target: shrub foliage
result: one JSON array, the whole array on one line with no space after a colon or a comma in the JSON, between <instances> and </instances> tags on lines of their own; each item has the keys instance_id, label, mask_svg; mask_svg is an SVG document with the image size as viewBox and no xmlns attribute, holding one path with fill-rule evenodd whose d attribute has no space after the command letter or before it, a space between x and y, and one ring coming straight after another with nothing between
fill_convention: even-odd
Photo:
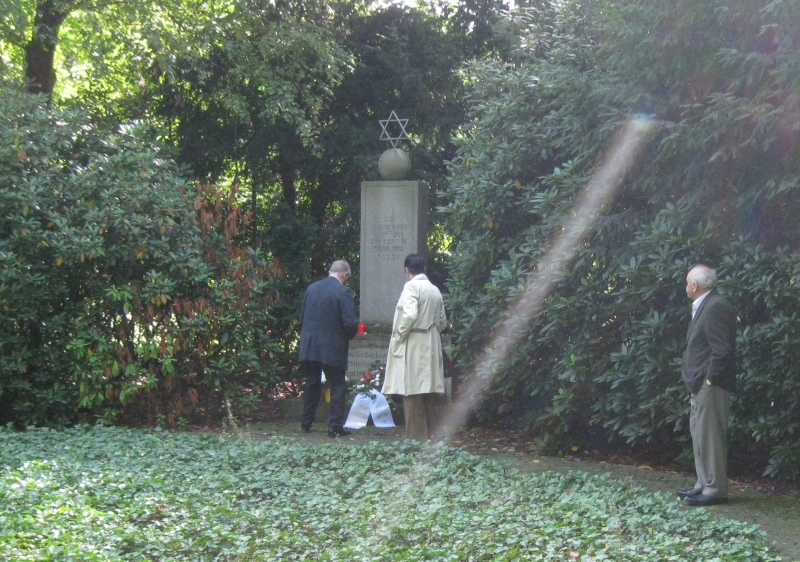
<instances>
[{"instance_id":1,"label":"shrub foliage","mask_svg":"<svg viewBox=\"0 0 800 562\"><path fill-rule=\"evenodd\" d=\"M269 362L270 344L266 330L273 296L269 282L276 273L258 253L235 246L238 229L247 218L235 203L235 188L227 196L210 186L191 187L183 180L179 169L143 126L132 125L111 133L100 130L81 112L51 110L38 98L6 90L0 99L0 353L0 423L66 423L81 417L112 419L118 411L136 421L201 414L215 417L225 396L240 402L274 380Z\"/></svg>"},{"instance_id":2,"label":"shrub foliage","mask_svg":"<svg viewBox=\"0 0 800 562\"><path fill-rule=\"evenodd\" d=\"M795 217L800 175L800 107L797 47L800 37L800 4L785 1L737 2L671 0L595 3L587 8L569 2L520 14L507 22L519 40L513 63L479 62L468 68L472 125L459 140L458 156L450 163L451 180L442 208L455 241L450 262L450 306L454 319L455 356L467 373L493 326L508 313L507 308L568 216L574 199L588 182L613 134L634 114L649 113L659 129L592 233L575 249L569 270L527 333L523 334L509 363L499 372L480 416L513 415L542 436L542 443L554 450L593 445L600 438L673 456L686 449L688 397L680 381L680 363L691 306L683 291L689 267L701 261L719 269L721 290L738 309L739 390L733 402L732 459L789 479L800 478L800 360L795 342L800 324L798 223Z\"/></svg>"}]
</instances>

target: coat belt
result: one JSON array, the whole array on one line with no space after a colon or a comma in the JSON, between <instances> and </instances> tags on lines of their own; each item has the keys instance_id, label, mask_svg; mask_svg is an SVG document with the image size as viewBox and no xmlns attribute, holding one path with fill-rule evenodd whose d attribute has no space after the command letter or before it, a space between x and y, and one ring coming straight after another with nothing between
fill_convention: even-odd
<instances>
[{"instance_id":1,"label":"coat belt","mask_svg":"<svg viewBox=\"0 0 800 562\"><path fill-rule=\"evenodd\" d=\"M428 333L431 329L436 327L437 326L433 325L432 326L426 329L413 328L409 331L411 332L416 333Z\"/></svg>"}]
</instances>

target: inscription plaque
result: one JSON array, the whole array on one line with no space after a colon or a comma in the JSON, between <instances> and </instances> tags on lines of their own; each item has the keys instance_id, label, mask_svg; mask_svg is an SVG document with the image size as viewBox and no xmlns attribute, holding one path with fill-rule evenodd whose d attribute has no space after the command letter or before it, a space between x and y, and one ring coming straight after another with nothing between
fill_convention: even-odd
<instances>
[{"instance_id":1,"label":"inscription plaque","mask_svg":"<svg viewBox=\"0 0 800 562\"><path fill-rule=\"evenodd\" d=\"M360 317L370 333L388 333L391 329L395 306L406 280L403 268L404 258L411 253L427 253L427 185L421 182L407 181L383 181L379 182L362 182L361 189L360 300Z\"/></svg>"}]
</instances>

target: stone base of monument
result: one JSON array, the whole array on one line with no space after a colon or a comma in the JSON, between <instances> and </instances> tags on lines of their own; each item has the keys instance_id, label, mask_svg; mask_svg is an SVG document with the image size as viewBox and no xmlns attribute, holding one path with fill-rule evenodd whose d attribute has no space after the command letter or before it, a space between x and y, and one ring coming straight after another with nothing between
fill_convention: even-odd
<instances>
[{"instance_id":1,"label":"stone base of monument","mask_svg":"<svg viewBox=\"0 0 800 562\"><path fill-rule=\"evenodd\" d=\"M349 342L348 369L346 373L346 379L352 383L359 381L364 374L377 366L381 367L385 367L388 354L388 349L390 338L390 334L365 334L359 335Z\"/></svg>"},{"instance_id":2,"label":"stone base of monument","mask_svg":"<svg viewBox=\"0 0 800 562\"><path fill-rule=\"evenodd\" d=\"M348 369L346 373L346 378L349 383L355 383L367 372L378 366L385 367L388 354L388 349L390 338L390 334L365 334L357 336L349 342ZM452 378L445 378L445 391L449 402L452 398ZM445 347L451 345L451 335L443 335L442 342Z\"/></svg>"}]
</instances>

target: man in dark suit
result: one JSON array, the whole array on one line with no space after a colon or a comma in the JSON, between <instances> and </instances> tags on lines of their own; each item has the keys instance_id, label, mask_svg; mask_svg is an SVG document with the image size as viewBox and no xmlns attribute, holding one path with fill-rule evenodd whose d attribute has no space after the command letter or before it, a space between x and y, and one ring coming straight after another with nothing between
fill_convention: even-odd
<instances>
[{"instance_id":1,"label":"man in dark suit","mask_svg":"<svg viewBox=\"0 0 800 562\"><path fill-rule=\"evenodd\" d=\"M327 421L329 438L350 434L342 426L345 420L345 398L346 390L345 373L347 368L349 340L357 333L358 325L352 292L345 286L351 274L350 265L345 260L337 260L331 265L328 278L312 284L307 288L302 303L300 313L301 330L299 356L302 370L306 376L304 407L301 419L301 427L304 432L309 432L314 420L322 389L321 377L323 370L331 389L330 407Z\"/></svg>"},{"instance_id":2,"label":"man in dark suit","mask_svg":"<svg viewBox=\"0 0 800 562\"><path fill-rule=\"evenodd\" d=\"M697 480L693 488L677 491L678 495L685 498L688 505L703 506L727 502L727 429L729 414L730 396L735 388L736 362L735 351L736 329L736 313L728 301L715 290L717 279L715 270L703 265L693 267L687 276L686 294L693 301L692 317L687 334L687 344L682 367L682 378L691 395L690 425L697 476Z\"/></svg>"}]
</instances>

